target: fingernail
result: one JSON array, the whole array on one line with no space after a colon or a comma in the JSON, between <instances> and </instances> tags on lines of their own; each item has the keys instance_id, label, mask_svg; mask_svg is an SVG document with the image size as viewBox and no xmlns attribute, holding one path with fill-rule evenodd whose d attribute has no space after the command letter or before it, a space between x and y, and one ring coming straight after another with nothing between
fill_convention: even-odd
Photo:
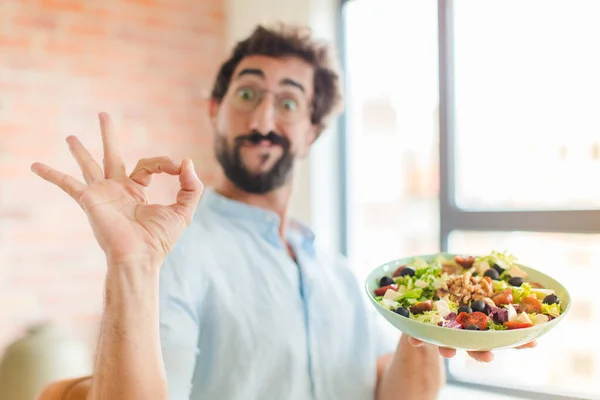
<instances>
[{"instance_id":1,"label":"fingernail","mask_svg":"<svg viewBox=\"0 0 600 400\"><path fill-rule=\"evenodd\" d=\"M190 168L194 175L195 176L197 177L197 173L196 173L194 165L192 160L190 159L188 159L188 163L189 167Z\"/></svg>"}]
</instances>

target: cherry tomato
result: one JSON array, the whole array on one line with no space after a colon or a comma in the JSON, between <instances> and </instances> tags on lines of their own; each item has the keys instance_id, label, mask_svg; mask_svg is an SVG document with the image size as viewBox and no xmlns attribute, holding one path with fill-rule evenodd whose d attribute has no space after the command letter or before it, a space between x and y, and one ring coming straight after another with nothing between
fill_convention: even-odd
<instances>
[{"instance_id":1,"label":"cherry tomato","mask_svg":"<svg viewBox=\"0 0 600 400\"><path fill-rule=\"evenodd\" d=\"M456 256L454 260L464 268L471 268L474 263L475 259L475 257L471 256Z\"/></svg>"},{"instance_id":2,"label":"cherry tomato","mask_svg":"<svg viewBox=\"0 0 600 400\"><path fill-rule=\"evenodd\" d=\"M457 322L461 324L463 328L470 326L477 326L479 330L486 330L488 321L488 316L481 312L475 312L468 314L462 311L456 319Z\"/></svg>"},{"instance_id":3,"label":"cherry tomato","mask_svg":"<svg viewBox=\"0 0 600 400\"><path fill-rule=\"evenodd\" d=\"M456 319L456 322L461 323L459 324L463 325L463 323L468 316L469 314L463 311L464 312L460 312Z\"/></svg>"},{"instance_id":4,"label":"cherry tomato","mask_svg":"<svg viewBox=\"0 0 600 400\"><path fill-rule=\"evenodd\" d=\"M385 295L385 294L388 289L391 289L397 292L398 286L397 284L391 284L393 285L389 285L375 289L374 293L376 297L377 296L381 296Z\"/></svg>"},{"instance_id":5,"label":"cherry tomato","mask_svg":"<svg viewBox=\"0 0 600 400\"><path fill-rule=\"evenodd\" d=\"M406 266L404 265L405 266L401 266L397 268L393 274L393 277L399 277L402 271Z\"/></svg>"},{"instance_id":6,"label":"cherry tomato","mask_svg":"<svg viewBox=\"0 0 600 400\"><path fill-rule=\"evenodd\" d=\"M496 294L492 296L491 300L499 307L504 306L502 305L512 304L513 300L512 288L509 288L504 291Z\"/></svg>"},{"instance_id":7,"label":"cherry tomato","mask_svg":"<svg viewBox=\"0 0 600 400\"><path fill-rule=\"evenodd\" d=\"M421 302L409 307L410 312L414 314L418 314L427 311L431 311L433 307L433 303L432 300L426 300L428 301Z\"/></svg>"},{"instance_id":8,"label":"cherry tomato","mask_svg":"<svg viewBox=\"0 0 600 400\"><path fill-rule=\"evenodd\" d=\"M521 301L519 305L519 308L520 312L541 314L542 310L541 311L542 306L541 302L535 298L531 297L527 297Z\"/></svg>"},{"instance_id":9,"label":"cherry tomato","mask_svg":"<svg viewBox=\"0 0 600 400\"><path fill-rule=\"evenodd\" d=\"M454 264L443 264L442 267L442 273L447 273L445 274L452 275L458 273L460 266L458 266Z\"/></svg>"},{"instance_id":10,"label":"cherry tomato","mask_svg":"<svg viewBox=\"0 0 600 400\"><path fill-rule=\"evenodd\" d=\"M534 326L532 325L534 324L518 321L508 321L503 324L510 330L526 328Z\"/></svg>"}]
</instances>

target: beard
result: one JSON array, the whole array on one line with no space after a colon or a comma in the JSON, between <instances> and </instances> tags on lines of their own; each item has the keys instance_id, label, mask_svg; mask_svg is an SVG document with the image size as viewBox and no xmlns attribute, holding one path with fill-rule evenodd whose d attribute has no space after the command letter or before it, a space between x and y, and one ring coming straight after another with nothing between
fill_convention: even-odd
<instances>
[{"instance_id":1,"label":"beard","mask_svg":"<svg viewBox=\"0 0 600 400\"><path fill-rule=\"evenodd\" d=\"M217 159L224 171L226 177L238 188L248 193L257 194L264 194L279 188L291 180L295 160L295 156L290 149L290 143L288 139L273 132L266 135L254 131L248 134L237 137L232 146L228 143L224 135L217 134L215 141L215 151ZM268 171L253 173L245 166L241 156L241 148L248 143L258 144L263 140L267 140L282 147L282 154L279 159Z\"/></svg>"}]
</instances>

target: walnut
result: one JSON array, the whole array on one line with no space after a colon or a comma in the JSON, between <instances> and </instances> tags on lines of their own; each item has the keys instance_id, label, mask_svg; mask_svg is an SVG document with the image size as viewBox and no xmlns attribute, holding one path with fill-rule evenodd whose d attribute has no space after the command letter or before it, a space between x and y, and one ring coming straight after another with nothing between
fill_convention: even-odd
<instances>
[{"instance_id":1,"label":"walnut","mask_svg":"<svg viewBox=\"0 0 600 400\"><path fill-rule=\"evenodd\" d=\"M472 300L478 300L493 296L493 289L487 280L482 278L479 276L472 276L474 270L472 269L461 275L452 277L446 282L446 286L438 289L435 294L439 298L448 295L454 301L462 305L467 305Z\"/></svg>"}]
</instances>

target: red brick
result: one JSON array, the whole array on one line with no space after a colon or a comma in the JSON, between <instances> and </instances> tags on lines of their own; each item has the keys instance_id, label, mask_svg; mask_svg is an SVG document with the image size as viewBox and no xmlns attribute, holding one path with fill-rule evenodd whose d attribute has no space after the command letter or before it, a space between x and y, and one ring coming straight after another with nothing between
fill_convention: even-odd
<instances>
[{"instance_id":1,"label":"red brick","mask_svg":"<svg viewBox=\"0 0 600 400\"><path fill-rule=\"evenodd\" d=\"M42 7L56 11L62 11L60 12L66 11L79 12L84 11L84 1L72 0L39 0Z\"/></svg>"},{"instance_id":2,"label":"red brick","mask_svg":"<svg viewBox=\"0 0 600 400\"><path fill-rule=\"evenodd\" d=\"M79 61L73 64L69 69L72 76L79 77L88 77L86 78L95 77L105 77L109 75L108 66L91 60L89 61L85 61L83 62Z\"/></svg>"},{"instance_id":3,"label":"red brick","mask_svg":"<svg viewBox=\"0 0 600 400\"><path fill-rule=\"evenodd\" d=\"M92 17L96 19L101 18L103 19L114 15L114 13L108 5L111 3L107 1L105 2L97 2L91 3L91 2L86 5L86 13L88 17Z\"/></svg>"},{"instance_id":4,"label":"red brick","mask_svg":"<svg viewBox=\"0 0 600 400\"><path fill-rule=\"evenodd\" d=\"M0 47L4 46L9 47L17 47L26 48L30 46L31 41L31 37L27 37L19 36L21 37L13 36L8 36L0 34Z\"/></svg>"},{"instance_id":5,"label":"red brick","mask_svg":"<svg viewBox=\"0 0 600 400\"><path fill-rule=\"evenodd\" d=\"M148 6L154 6L157 4L157 0L126 0L126 2L131 3L143 5Z\"/></svg>"},{"instance_id":6,"label":"red brick","mask_svg":"<svg viewBox=\"0 0 600 400\"><path fill-rule=\"evenodd\" d=\"M87 24L77 24L69 27L69 33L73 35L97 36L104 36L108 33L106 27L102 26L95 26Z\"/></svg>"},{"instance_id":7,"label":"red brick","mask_svg":"<svg viewBox=\"0 0 600 400\"><path fill-rule=\"evenodd\" d=\"M179 159L193 156L199 176L209 185L221 174L212 152L212 137L206 113L206 100L199 95L200 91L211 86L220 61L225 54L224 0L159 0L151 1L103 0L40 0L35 2L11 3L10 14L3 13L0 34L0 69L7 72L0 80L0 246L0 265L6 266L0 278L0 315L0 348L15 338L32 322L49 318L57 323L73 326L75 331L94 348L102 304L102 291L105 273L104 257L92 233L84 213L72 199L58 188L36 176L29 169L31 162L42 161L79 179L81 174L63 139L69 134L76 134L99 161L102 153L97 113L107 109L116 120L127 165L130 170L140 158L164 154ZM178 180L166 176L156 180L152 193L158 202L172 202Z\"/></svg>"},{"instance_id":8,"label":"red brick","mask_svg":"<svg viewBox=\"0 0 600 400\"><path fill-rule=\"evenodd\" d=\"M77 55L85 52L86 48L85 44L82 42L77 42L67 41L61 42L57 41L53 41L48 43L44 46L44 51L51 53L65 53Z\"/></svg>"},{"instance_id":9,"label":"red brick","mask_svg":"<svg viewBox=\"0 0 600 400\"><path fill-rule=\"evenodd\" d=\"M26 15L17 16L14 21L17 25L29 29L33 29L45 31L52 31L56 29L58 25L56 17L51 15Z\"/></svg>"}]
</instances>

